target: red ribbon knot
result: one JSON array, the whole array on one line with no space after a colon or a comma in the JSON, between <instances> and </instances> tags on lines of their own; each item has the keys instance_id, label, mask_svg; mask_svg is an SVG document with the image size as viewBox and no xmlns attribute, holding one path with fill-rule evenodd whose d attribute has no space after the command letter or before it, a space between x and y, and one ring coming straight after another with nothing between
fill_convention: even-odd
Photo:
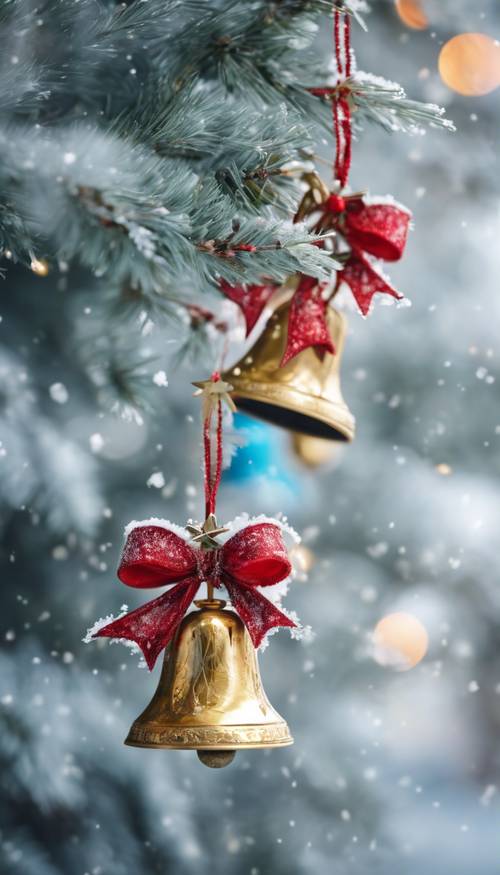
<instances>
[{"instance_id":1,"label":"red ribbon knot","mask_svg":"<svg viewBox=\"0 0 500 875\"><path fill-rule=\"evenodd\" d=\"M333 193L331 193L325 205L325 209L331 212L336 213L343 213L346 208L346 202L345 198L340 195Z\"/></svg>"}]
</instances>

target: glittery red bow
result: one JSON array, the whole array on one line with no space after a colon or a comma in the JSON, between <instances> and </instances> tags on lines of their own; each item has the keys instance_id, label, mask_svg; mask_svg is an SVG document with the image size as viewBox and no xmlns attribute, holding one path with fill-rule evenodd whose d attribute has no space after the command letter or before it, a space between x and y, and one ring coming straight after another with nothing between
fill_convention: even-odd
<instances>
[{"instance_id":1,"label":"glittery red bow","mask_svg":"<svg viewBox=\"0 0 500 875\"><path fill-rule=\"evenodd\" d=\"M412 214L397 205L385 201L367 203L361 196L351 197L332 194L322 208L322 217L316 227L317 231L333 229L344 238L351 250L343 270L338 273L338 284L345 282L350 288L363 315L368 315L373 297L376 293L386 293L399 300L403 297L376 268L368 256L391 262L399 260L404 252ZM335 352L326 321L327 300L322 296L327 285L312 277L303 275L292 299L289 314L286 348L281 363L282 367L306 348L313 347L321 354ZM277 287L269 284L235 287L223 282L220 289L243 310L247 326L247 335L255 325L269 299Z\"/></svg>"},{"instance_id":2,"label":"glittery red bow","mask_svg":"<svg viewBox=\"0 0 500 875\"><path fill-rule=\"evenodd\" d=\"M119 579L128 586L146 588L177 584L160 596L98 630L93 637L124 638L135 642L141 648L149 669L153 668L159 653L165 648L194 598L201 583L208 580L215 588L223 584L228 592L233 606L245 624L256 648L272 627L282 626L294 627L295 623L255 588L273 585L283 580L290 574L291 566L279 527L271 523L264 522L247 526L239 531L217 550L195 549L172 530L156 525L139 526L133 529L127 538L118 572Z\"/></svg>"},{"instance_id":3,"label":"glittery red bow","mask_svg":"<svg viewBox=\"0 0 500 875\"><path fill-rule=\"evenodd\" d=\"M339 278L349 286L363 315L368 313L374 293L386 293L397 299L401 299L402 295L376 270L368 256L371 255L379 259L390 262L398 261L404 253L411 220L411 213L395 204L385 201L368 203L361 197L344 198L333 194L324 206L324 211L334 215L333 226L345 239L351 248L351 254Z\"/></svg>"},{"instance_id":4,"label":"glittery red bow","mask_svg":"<svg viewBox=\"0 0 500 875\"><path fill-rule=\"evenodd\" d=\"M391 203L366 203L362 197L344 198L333 193L323 207L323 223L344 237L350 248L350 253L343 269L338 275L338 285L344 281L350 288L363 315L369 312L373 296L377 293L386 293L397 299L403 297L375 267L369 257L371 255L386 261L396 261L402 257L406 243L411 217L409 212ZM288 323L287 344L281 364L285 364L306 348L313 347L321 354L335 352L326 321L326 310L328 303L322 295L327 284L305 275L301 280L291 303Z\"/></svg>"}]
</instances>

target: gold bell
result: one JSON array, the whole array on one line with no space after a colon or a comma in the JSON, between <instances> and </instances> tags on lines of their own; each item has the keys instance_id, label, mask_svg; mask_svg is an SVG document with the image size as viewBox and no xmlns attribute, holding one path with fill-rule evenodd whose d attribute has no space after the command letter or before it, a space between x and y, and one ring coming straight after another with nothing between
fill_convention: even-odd
<instances>
[{"instance_id":1,"label":"gold bell","mask_svg":"<svg viewBox=\"0 0 500 875\"><path fill-rule=\"evenodd\" d=\"M290 745L293 741L286 723L269 703L262 686L256 654L245 625L236 613L224 609L226 601L214 599L195 601L198 610L187 615L181 623L174 638L166 649L160 681L152 700L143 713L134 721L125 743L136 747L182 749L196 749L201 762L210 767L217 768L229 765L238 749L278 747Z\"/></svg>"},{"instance_id":2,"label":"gold bell","mask_svg":"<svg viewBox=\"0 0 500 875\"><path fill-rule=\"evenodd\" d=\"M342 396L340 385L340 364L346 328L345 318L331 306L327 307L326 317L328 326L336 351L336 355L326 354L321 360L313 348L305 349L284 366L280 367L286 344L288 319L290 301L280 305L270 318L263 332L251 350L233 367L225 372L222 377L234 387L232 395L239 408L257 417L301 434L338 441L352 441L355 431L355 421Z\"/></svg>"}]
</instances>

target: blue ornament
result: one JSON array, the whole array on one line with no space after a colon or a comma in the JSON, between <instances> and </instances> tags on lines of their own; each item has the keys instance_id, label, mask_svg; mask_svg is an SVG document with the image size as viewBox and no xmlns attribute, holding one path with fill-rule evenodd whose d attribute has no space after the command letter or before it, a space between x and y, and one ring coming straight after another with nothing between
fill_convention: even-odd
<instances>
[{"instance_id":1,"label":"blue ornament","mask_svg":"<svg viewBox=\"0 0 500 875\"><path fill-rule=\"evenodd\" d=\"M225 482L247 482L261 475L271 476L275 471L280 441L273 427L241 413L237 412L234 416L234 429L237 439L241 437L241 446L236 440L236 447L229 470L225 474Z\"/></svg>"}]
</instances>

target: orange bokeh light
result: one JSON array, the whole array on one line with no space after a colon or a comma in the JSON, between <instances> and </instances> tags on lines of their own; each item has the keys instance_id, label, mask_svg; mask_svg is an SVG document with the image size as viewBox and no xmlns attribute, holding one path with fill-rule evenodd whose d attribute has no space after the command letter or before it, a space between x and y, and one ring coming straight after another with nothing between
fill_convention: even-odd
<instances>
[{"instance_id":1,"label":"orange bokeh light","mask_svg":"<svg viewBox=\"0 0 500 875\"><path fill-rule=\"evenodd\" d=\"M439 58L439 73L444 83L451 89L464 96L479 96L487 94L500 86L500 43L488 35L480 33L466 33L455 36L445 44L441 50Z\"/></svg>"},{"instance_id":2,"label":"orange bokeh light","mask_svg":"<svg viewBox=\"0 0 500 875\"><path fill-rule=\"evenodd\" d=\"M300 575L306 575L312 568L316 560L313 551L305 545L301 544L295 544L289 552L289 557L291 561L294 572Z\"/></svg>"},{"instance_id":3,"label":"orange bokeh light","mask_svg":"<svg viewBox=\"0 0 500 875\"><path fill-rule=\"evenodd\" d=\"M416 30L425 30L429 25L429 21L422 6L421 0L396 0L396 10L402 22L409 27Z\"/></svg>"},{"instance_id":4,"label":"orange bokeh light","mask_svg":"<svg viewBox=\"0 0 500 875\"><path fill-rule=\"evenodd\" d=\"M417 665L424 657L428 648L428 635L424 626L414 615L403 612L396 612L386 616L379 621L373 633L373 656L376 662L383 666L391 667L399 671L406 671Z\"/></svg>"}]
</instances>

